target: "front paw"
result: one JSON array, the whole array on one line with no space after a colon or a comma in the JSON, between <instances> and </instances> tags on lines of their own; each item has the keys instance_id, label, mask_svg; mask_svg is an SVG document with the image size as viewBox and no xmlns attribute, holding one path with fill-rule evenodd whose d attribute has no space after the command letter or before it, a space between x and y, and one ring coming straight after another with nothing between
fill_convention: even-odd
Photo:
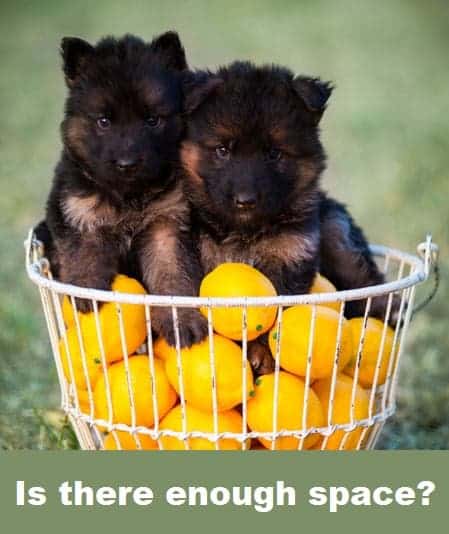
<instances>
[{"instance_id":1,"label":"front paw","mask_svg":"<svg viewBox=\"0 0 449 534\"><path fill-rule=\"evenodd\" d=\"M250 363L252 368L255 375L258 376L271 373L274 371L275 363L268 346L258 341L253 341L248 344L248 351L247 358Z\"/></svg>"},{"instance_id":2,"label":"front paw","mask_svg":"<svg viewBox=\"0 0 449 534\"><path fill-rule=\"evenodd\" d=\"M71 278L66 282L79 287L89 288L107 291L111 291L112 277L108 277L93 279L82 277L83 278L77 277L79 278ZM88 313L94 311L94 305L92 299L76 297L75 302L77 311L83 313ZM102 307L103 302L97 301L98 306L98 310Z\"/></svg>"},{"instance_id":3,"label":"front paw","mask_svg":"<svg viewBox=\"0 0 449 534\"><path fill-rule=\"evenodd\" d=\"M80 298L76 297L78 298L75 298L75 303L77 311L83 313L89 313L93 311L94 309L92 300L88 299Z\"/></svg>"},{"instance_id":4,"label":"front paw","mask_svg":"<svg viewBox=\"0 0 449 534\"><path fill-rule=\"evenodd\" d=\"M207 321L200 313L197 309L177 308L178 322L180 348L187 348L204 340L208 334L208 325ZM160 309L157 313L157 324L156 328L159 332L167 341L169 345L176 346L176 335L171 310Z\"/></svg>"}]
</instances>

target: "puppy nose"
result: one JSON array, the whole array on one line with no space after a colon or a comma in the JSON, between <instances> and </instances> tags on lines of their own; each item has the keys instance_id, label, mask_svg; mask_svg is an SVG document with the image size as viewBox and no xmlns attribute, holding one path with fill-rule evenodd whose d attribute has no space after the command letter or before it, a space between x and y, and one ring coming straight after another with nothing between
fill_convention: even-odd
<instances>
[{"instance_id":1,"label":"puppy nose","mask_svg":"<svg viewBox=\"0 0 449 534\"><path fill-rule=\"evenodd\" d=\"M116 166L119 171L128 171L137 166L137 159L133 158L121 158L115 161Z\"/></svg>"},{"instance_id":2,"label":"puppy nose","mask_svg":"<svg viewBox=\"0 0 449 534\"><path fill-rule=\"evenodd\" d=\"M236 194L234 198L236 207L239 208L254 208L256 205L256 200L257 202L256 196L254 193L246 192L241 192Z\"/></svg>"}]
</instances>

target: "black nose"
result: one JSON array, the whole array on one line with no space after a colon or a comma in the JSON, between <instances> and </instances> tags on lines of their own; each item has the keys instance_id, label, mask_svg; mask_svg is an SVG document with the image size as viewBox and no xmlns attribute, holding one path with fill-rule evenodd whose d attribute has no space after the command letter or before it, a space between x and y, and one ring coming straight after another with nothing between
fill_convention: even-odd
<instances>
[{"instance_id":1,"label":"black nose","mask_svg":"<svg viewBox=\"0 0 449 534\"><path fill-rule=\"evenodd\" d=\"M136 158L121 158L117 160L116 160L115 164L118 170L121 171L128 171L132 170L136 167L138 162Z\"/></svg>"},{"instance_id":2,"label":"black nose","mask_svg":"<svg viewBox=\"0 0 449 534\"><path fill-rule=\"evenodd\" d=\"M255 194L254 193L246 192L242 192L235 194L234 199L236 207L239 208L243 209L254 208L256 205L257 199Z\"/></svg>"}]
</instances>

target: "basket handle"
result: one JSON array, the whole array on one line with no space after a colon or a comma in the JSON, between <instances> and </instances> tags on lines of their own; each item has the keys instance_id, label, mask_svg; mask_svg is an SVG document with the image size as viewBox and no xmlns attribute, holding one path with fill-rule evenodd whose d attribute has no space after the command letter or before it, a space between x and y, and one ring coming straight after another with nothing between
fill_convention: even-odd
<instances>
[{"instance_id":1,"label":"basket handle","mask_svg":"<svg viewBox=\"0 0 449 534\"><path fill-rule=\"evenodd\" d=\"M420 243L417 247L417 252L423 261L424 263L424 267L425 281L429 278L430 274L434 274L434 286L426 298L420 303L415 306L412 313L412 318L414 318L416 313L421 310L431 302L438 291L440 279L439 266L438 262L439 258L439 248L437 244L433 243L431 234L427 234L425 242Z\"/></svg>"},{"instance_id":2,"label":"basket handle","mask_svg":"<svg viewBox=\"0 0 449 534\"><path fill-rule=\"evenodd\" d=\"M439 253L439 249L438 245L432 242L432 235L427 233L426 240L417 246L417 252L418 254L424 262L424 271L427 279L432 269L437 270L438 268Z\"/></svg>"},{"instance_id":3,"label":"basket handle","mask_svg":"<svg viewBox=\"0 0 449 534\"><path fill-rule=\"evenodd\" d=\"M45 256L44 246L42 242L36 238L33 227L29 231L27 238L24 243L25 251L26 249L26 264L27 268L36 269L40 274L44 274L49 277L50 272L50 267L48 259Z\"/></svg>"}]
</instances>

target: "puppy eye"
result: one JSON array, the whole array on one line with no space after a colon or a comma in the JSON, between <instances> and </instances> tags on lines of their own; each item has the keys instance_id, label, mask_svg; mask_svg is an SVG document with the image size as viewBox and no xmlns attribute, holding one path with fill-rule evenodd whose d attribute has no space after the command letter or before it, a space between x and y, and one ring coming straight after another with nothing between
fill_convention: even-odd
<instances>
[{"instance_id":1,"label":"puppy eye","mask_svg":"<svg viewBox=\"0 0 449 534\"><path fill-rule=\"evenodd\" d=\"M158 127L161 123L161 118L156 116L148 116L146 119L146 123L149 127L154 128Z\"/></svg>"},{"instance_id":2,"label":"puppy eye","mask_svg":"<svg viewBox=\"0 0 449 534\"><path fill-rule=\"evenodd\" d=\"M227 159L230 155L230 149L227 147L223 145L219 145L221 146L216 147L215 151L217 156L221 159Z\"/></svg>"},{"instance_id":3,"label":"puppy eye","mask_svg":"<svg viewBox=\"0 0 449 534\"><path fill-rule=\"evenodd\" d=\"M96 122L97 126L101 129L104 130L108 129L111 125L111 121L108 118L104 117L100 117Z\"/></svg>"},{"instance_id":4,"label":"puppy eye","mask_svg":"<svg viewBox=\"0 0 449 534\"><path fill-rule=\"evenodd\" d=\"M274 161L279 161L282 156L282 151L276 148L271 148L267 153L267 157L269 161L276 162Z\"/></svg>"}]
</instances>

